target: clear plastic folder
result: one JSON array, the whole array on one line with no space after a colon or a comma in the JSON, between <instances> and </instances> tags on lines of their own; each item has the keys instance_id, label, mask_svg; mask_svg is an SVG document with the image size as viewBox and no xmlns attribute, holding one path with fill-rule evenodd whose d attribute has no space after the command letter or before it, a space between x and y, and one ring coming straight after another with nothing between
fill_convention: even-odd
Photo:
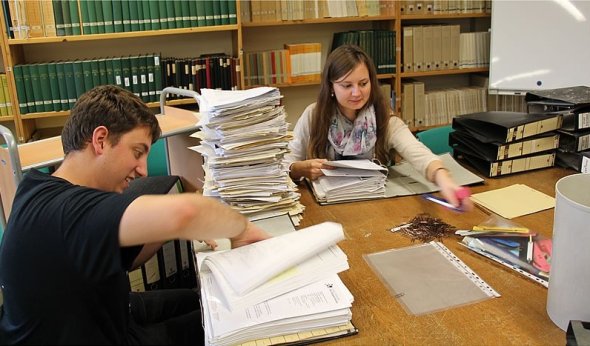
<instances>
[{"instance_id":1,"label":"clear plastic folder","mask_svg":"<svg viewBox=\"0 0 590 346\"><path fill-rule=\"evenodd\" d=\"M425 314L463 305L483 301L500 295L478 276L448 249L441 243L433 241L429 243L365 255L365 260L397 300L401 303L407 313L415 315Z\"/></svg>"}]
</instances>

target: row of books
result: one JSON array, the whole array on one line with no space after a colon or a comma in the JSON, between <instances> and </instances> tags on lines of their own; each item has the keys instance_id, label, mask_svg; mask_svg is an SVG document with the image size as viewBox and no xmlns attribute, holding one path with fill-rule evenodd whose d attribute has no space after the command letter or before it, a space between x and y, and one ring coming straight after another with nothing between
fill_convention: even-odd
<instances>
[{"instance_id":1,"label":"row of books","mask_svg":"<svg viewBox=\"0 0 590 346\"><path fill-rule=\"evenodd\" d=\"M333 35L331 50L345 44L352 44L360 47L372 58L378 73L382 74L389 73L395 73L396 62L395 39L395 32L387 30L355 30L357 31L338 32Z\"/></svg>"},{"instance_id":2,"label":"row of books","mask_svg":"<svg viewBox=\"0 0 590 346\"><path fill-rule=\"evenodd\" d=\"M0 117L4 117L13 115L12 103L11 102L7 78L5 72L0 75Z\"/></svg>"},{"instance_id":3,"label":"row of books","mask_svg":"<svg viewBox=\"0 0 590 346\"><path fill-rule=\"evenodd\" d=\"M491 13L492 0L400 0L400 14L414 15L435 14L435 15L448 14L471 13Z\"/></svg>"},{"instance_id":4,"label":"row of books","mask_svg":"<svg viewBox=\"0 0 590 346\"><path fill-rule=\"evenodd\" d=\"M403 72L415 72L466 68L485 67L489 66L490 32L480 32L460 33L460 25L432 25L428 26L403 26L403 57Z\"/></svg>"},{"instance_id":5,"label":"row of books","mask_svg":"<svg viewBox=\"0 0 590 346\"><path fill-rule=\"evenodd\" d=\"M82 1L72 0L12 0L3 2L6 21L9 25L8 32L10 38L22 39L38 37L48 37L72 35L80 35L182 28L218 25L237 24L236 0L209 0L205 1L193 0L160 1L140 0L86 0Z\"/></svg>"},{"instance_id":6,"label":"row of books","mask_svg":"<svg viewBox=\"0 0 590 346\"><path fill-rule=\"evenodd\" d=\"M172 86L198 91L202 88L237 88L236 59L224 55L187 59L167 58L163 66L161 56L156 54L55 62L19 65L14 66L14 73L20 112L22 114L42 112L63 111L71 109L80 95L98 85L113 84L126 88L142 98L143 102L158 102L163 87Z\"/></svg>"},{"instance_id":7,"label":"row of books","mask_svg":"<svg viewBox=\"0 0 590 346\"><path fill-rule=\"evenodd\" d=\"M236 90L240 89L239 62L238 58L233 57L222 54L214 54L210 55L202 55L198 58L186 58L182 59L174 58L163 58L161 63L163 74L162 79L163 83L162 87L173 86L183 89L195 91L201 93L202 88L229 90ZM168 93L167 98L172 99L181 97L180 96Z\"/></svg>"},{"instance_id":8,"label":"row of books","mask_svg":"<svg viewBox=\"0 0 590 346\"><path fill-rule=\"evenodd\" d=\"M250 0L248 5L247 3L242 5L242 18L244 21L257 22L276 22L292 20L298 20L328 18L346 17L391 16L395 15L395 1L371 0L284 0L278 1L256 0Z\"/></svg>"},{"instance_id":9,"label":"row of books","mask_svg":"<svg viewBox=\"0 0 590 346\"><path fill-rule=\"evenodd\" d=\"M475 86L471 87L437 90L425 92L425 84L421 82L402 83L402 118L407 125L411 127L416 127L442 125L449 124L455 116L465 114L486 111L487 91L484 87L479 87Z\"/></svg>"}]
</instances>

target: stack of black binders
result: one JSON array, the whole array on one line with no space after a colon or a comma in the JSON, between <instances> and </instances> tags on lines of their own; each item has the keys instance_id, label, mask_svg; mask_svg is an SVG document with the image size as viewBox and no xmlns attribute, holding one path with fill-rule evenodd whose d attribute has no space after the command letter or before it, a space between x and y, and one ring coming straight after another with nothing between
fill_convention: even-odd
<instances>
[{"instance_id":1,"label":"stack of black binders","mask_svg":"<svg viewBox=\"0 0 590 346\"><path fill-rule=\"evenodd\" d=\"M494 177L553 166L555 161L555 153L561 136L554 131L561 127L562 117L557 114L536 114L516 112L505 112L491 111L462 115L454 118L452 125L454 130L449 137L449 143L452 147L455 158L466 162L488 177Z\"/></svg>"},{"instance_id":2,"label":"stack of black binders","mask_svg":"<svg viewBox=\"0 0 590 346\"><path fill-rule=\"evenodd\" d=\"M584 86L571 87L530 92L527 93L525 98L529 112L541 112L549 114L560 114L563 118L563 123L561 128L559 129L560 139L559 147L556 156L556 164L563 167L568 167L584 173L590 173L590 87Z\"/></svg>"},{"instance_id":3,"label":"stack of black binders","mask_svg":"<svg viewBox=\"0 0 590 346\"><path fill-rule=\"evenodd\" d=\"M137 292L157 289L180 288L195 288L197 285L193 245L191 241L175 239L167 242L158 250L157 254L147 261L140 267L128 273L131 290ZM130 194L142 195L149 194L170 194L183 192L182 183L178 176L150 176L133 180L127 190L123 193Z\"/></svg>"}]
</instances>

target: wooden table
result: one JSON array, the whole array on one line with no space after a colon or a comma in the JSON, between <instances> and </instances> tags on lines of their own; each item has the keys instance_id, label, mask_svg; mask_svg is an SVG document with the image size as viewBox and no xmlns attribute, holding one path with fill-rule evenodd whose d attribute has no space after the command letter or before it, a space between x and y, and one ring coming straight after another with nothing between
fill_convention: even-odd
<instances>
[{"instance_id":1,"label":"wooden table","mask_svg":"<svg viewBox=\"0 0 590 346\"><path fill-rule=\"evenodd\" d=\"M301 228L327 221L343 223L346 237L339 245L348 256L350 269L339 275L354 296L352 321L360 331L358 335L331 341L336 345L403 345L564 345L566 341L564 332L551 321L546 311L547 288L467 249L457 243L463 238L455 236L442 239L444 244L502 296L477 303L420 316L408 315L363 259L363 255L414 244L400 233L391 233L388 229L408 221L421 212L427 213L461 229L468 229L486 219L488 214L478 208L469 213L459 214L416 196L412 196L325 206L319 206L306 186L301 185L302 203L306 206ZM471 187L472 193L476 193L522 183L554 197L556 180L575 172L557 167L492 179L486 179L485 184ZM547 236L552 236L554 208L512 220Z\"/></svg>"}]
</instances>

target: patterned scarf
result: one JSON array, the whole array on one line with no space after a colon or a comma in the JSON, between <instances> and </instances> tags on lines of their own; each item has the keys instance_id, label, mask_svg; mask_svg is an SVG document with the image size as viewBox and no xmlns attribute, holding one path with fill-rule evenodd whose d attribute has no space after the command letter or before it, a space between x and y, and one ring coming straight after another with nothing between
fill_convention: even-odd
<instances>
[{"instance_id":1,"label":"patterned scarf","mask_svg":"<svg viewBox=\"0 0 590 346\"><path fill-rule=\"evenodd\" d=\"M353 123L339 112L331 117L331 121L328 138L335 153L341 156L349 156L360 155L373 152L376 141L376 114L372 105L359 113Z\"/></svg>"}]
</instances>

